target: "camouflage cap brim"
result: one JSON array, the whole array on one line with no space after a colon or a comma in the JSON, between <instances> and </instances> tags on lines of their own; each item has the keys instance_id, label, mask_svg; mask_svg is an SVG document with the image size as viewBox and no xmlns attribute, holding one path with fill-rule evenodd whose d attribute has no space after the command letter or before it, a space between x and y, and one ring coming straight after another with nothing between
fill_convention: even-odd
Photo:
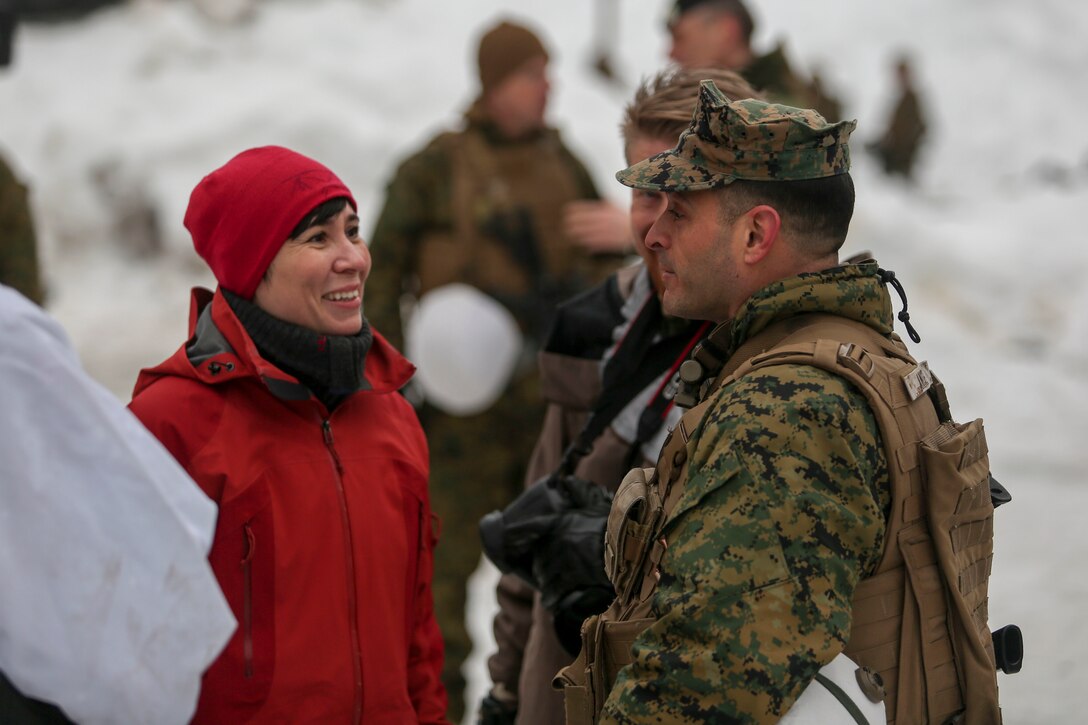
<instances>
[{"instance_id":1,"label":"camouflage cap brim","mask_svg":"<svg viewBox=\"0 0 1088 725\"><path fill-rule=\"evenodd\" d=\"M677 153L678 149L672 149L655 155L616 173L616 179L623 185L637 189L659 191L693 191L720 188L734 181L736 177L725 174L713 174L703 165L694 160L689 160Z\"/></svg>"},{"instance_id":2,"label":"camouflage cap brim","mask_svg":"<svg viewBox=\"0 0 1088 725\"><path fill-rule=\"evenodd\" d=\"M749 99L731 101L710 81L703 81L690 126L680 137L676 147L633 165L617 173L616 178L625 186L656 191L690 191L720 188L739 179L759 181L781 181L815 179L846 173L850 165L848 139L857 124L853 120L830 124L816 111Z\"/></svg>"}]
</instances>

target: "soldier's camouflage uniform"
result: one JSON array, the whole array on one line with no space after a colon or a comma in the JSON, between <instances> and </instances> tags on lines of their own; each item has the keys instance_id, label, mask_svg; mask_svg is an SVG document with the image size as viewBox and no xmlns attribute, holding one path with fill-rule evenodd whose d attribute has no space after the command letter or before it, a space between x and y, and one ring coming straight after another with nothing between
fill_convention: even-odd
<instances>
[{"instance_id":1,"label":"soldier's camouflage uniform","mask_svg":"<svg viewBox=\"0 0 1088 725\"><path fill-rule=\"evenodd\" d=\"M621 595L600 620L620 623L649 618L649 626L633 642L631 663L620 670L603 708L602 722L629 723L773 722L786 712L817 671L842 651L850 634L852 596L857 583L880 562L891 484L878 425L863 393L842 378L812 366L782 365L754 371L712 393L703 415L678 426L687 445L665 443L655 476L675 487L666 497L657 583L633 599L625 582L616 586ZM827 123L817 112L753 100L729 101L711 82L704 80L692 122L675 147L616 174L620 182L636 188L674 192L723 188L740 179L767 182L824 178L848 172L848 139L855 122ZM777 281L751 296L728 326L726 360L747 340L780 321L823 312L859 321L885 335L891 331L891 306L875 264L843 267ZM559 675L569 687L585 680L577 662ZM621 542L616 557L627 560Z\"/></svg>"},{"instance_id":2,"label":"soldier's camouflage uniform","mask_svg":"<svg viewBox=\"0 0 1088 725\"><path fill-rule=\"evenodd\" d=\"M26 187L19 181L4 160L0 157L0 282L14 288L39 305L43 303L44 295L39 272L36 236L28 204Z\"/></svg>"},{"instance_id":3,"label":"soldier's camouflage uniform","mask_svg":"<svg viewBox=\"0 0 1088 725\"><path fill-rule=\"evenodd\" d=\"M431 451L431 506L442 522L434 576L435 610L447 649L443 679L450 697L450 718L460 718L464 679L459 670L472 645L464 624L466 583L482 556L477 523L485 513L503 508L523 490L523 477L544 413L535 366L535 347L547 330L555 303L603 279L619 265L619 256L589 255L577 248L561 231L562 207L571 200L600 198L587 171L565 146L553 128L516 140L504 139L475 104L466 115L465 130L441 134L398 168L369 246L374 260L365 295L367 318L396 346L403 347L401 303L404 294L417 298L436 287L453 282L469 283L504 304L516 317L529 343L522 364L502 396L490 409L475 415L457 418L425 403L419 411Z\"/></svg>"},{"instance_id":4,"label":"soldier's camouflage uniform","mask_svg":"<svg viewBox=\"0 0 1088 725\"><path fill-rule=\"evenodd\" d=\"M822 668L842 652L859 665L858 682L870 700L885 702L888 722L1000 723L994 645L987 622L987 583L993 551L993 491L981 419L964 425L953 422L942 386L893 334L888 284L904 295L894 276L871 260L779 279L756 292L681 365L679 401L692 406L666 440L654 468L630 470L613 499L606 535L605 567L618 595L605 614L585 620L579 657L554 680L564 688L567 723L777 723ZM739 187L741 193L763 183L815 180L848 173L851 122L827 123L818 113L750 99L731 102L704 80L693 119L676 146L616 174L621 183L637 188L673 192ZM904 298L900 318L915 341Z\"/></svg>"},{"instance_id":5,"label":"soldier's camouflage uniform","mask_svg":"<svg viewBox=\"0 0 1088 725\"><path fill-rule=\"evenodd\" d=\"M889 476L878 427L865 397L842 378L814 367L792 365L757 371L716 392L701 425L692 434L685 487L662 533L668 545L660 567L661 580L651 603L657 621L635 641L632 664L621 671L605 705L602 722L772 722L785 713L820 668L842 650L850 634L851 601L856 584L879 560L889 499ZM885 335L892 330L891 306L874 263L796 277L771 285L750 299L731 325L732 349L773 323L810 312L824 312L861 321Z\"/></svg>"}]
</instances>

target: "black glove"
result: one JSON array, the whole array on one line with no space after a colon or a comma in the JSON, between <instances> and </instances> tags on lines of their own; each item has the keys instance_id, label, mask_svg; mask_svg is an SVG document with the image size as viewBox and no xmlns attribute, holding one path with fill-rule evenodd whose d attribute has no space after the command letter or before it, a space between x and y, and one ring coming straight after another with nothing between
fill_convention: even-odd
<instances>
[{"instance_id":1,"label":"black glove","mask_svg":"<svg viewBox=\"0 0 1088 725\"><path fill-rule=\"evenodd\" d=\"M610 505L610 501L599 487L588 484L601 493L597 500L586 500L584 506L573 507L557 515L548 536L539 541L533 560L532 570L534 586L541 592L543 607L555 613L558 604L573 592L594 587L611 589L611 584L604 570L604 553L605 533Z\"/></svg>"},{"instance_id":2,"label":"black glove","mask_svg":"<svg viewBox=\"0 0 1088 725\"><path fill-rule=\"evenodd\" d=\"M612 498L603 488L579 479L567 478L560 482L573 506L569 510L558 515L549 537L541 542L533 563L533 572L537 587L541 593L543 606L553 614L553 622L557 637L564 648L572 657L577 656L581 643L580 629L584 620L605 610L614 598L614 590L604 570L604 550L606 526Z\"/></svg>"},{"instance_id":3,"label":"black glove","mask_svg":"<svg viewBox=\"0 0 1088 725\"><path fill-rule=\"evenodd\" d=\"M541 542L549 537L558 515L570 509L572 503L564 487L560 487L555 476L538 480L502 511L495 511L482 518L479 525L484 552L500 571L507 574L514 574L531 585L537 587L533 572L533 560Z\"/></svg>"},{"instance_id":4,"label":"black glove","mask_svg":"<svg viewBox=\"0 0 1088 725\"><path fill-rule=\"evenodd\" d=\"M553 625L557 638L564 649L572 658L577 657L582 645L581 628L587 618L604 612L615 598L615 592L610 583L607 587L595 586L571 592L558 602L553 613Z\"/></svg>"},{"instance_id":5,"label":"black glove","mask_svg":"<svg viewBox=\"0 0 1088 725\"><path fill-rule=\"evenodd\" d=\"M502 572L515 574L541 592L543 606L553 614L557 634L565 649L574 657L580 648L580 627L585 618L604 611L614 597L613 588L604 571L604 543L607 520L611 505L611 494L592 482L570 476L551 476L534 484L503 511L490 513L481 521L480 528L485 552Z\"/></svg>"},{"instance_id":6,"label":"black glove","mask_svg":"<svg viewBox=\"0 0 1088 725\"><path fill-rule=\"evenodd\" d=\"M477 725L514 725L517 710L516 705L501 702L489 693L481 702L477 719Z\"/></svg>"}]
</instances>

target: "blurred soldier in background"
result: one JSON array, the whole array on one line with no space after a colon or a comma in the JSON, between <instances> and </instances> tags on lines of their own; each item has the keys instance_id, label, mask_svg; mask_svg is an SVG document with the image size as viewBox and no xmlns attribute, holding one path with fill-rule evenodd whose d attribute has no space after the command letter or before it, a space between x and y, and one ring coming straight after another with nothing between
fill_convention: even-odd
<instances>
[{"instance_id":1,"label":"blurred soldier in background","mask_svg":"<svg viewBox=\"0 0 1088 725\"><path fill-rule=\"evenodd\" d=\"M909 180L913 178L913 171L919 147L926 132L925 115L914 82L912 68L909 57L903 55L896 61L895 68L897 99L891 112L885 132L877 141L868 144L866 148L878 158L887 174L901 176Z\"/></svg>"},{"instance_id":2,"label":"blurred soldier in background","mask_svg":"<svg viewBox=\"0 0 1088 725\"><path fill-rule=\"evenodd\" d=\"M619 255L584 251L562 228L562 209L571 200L600 198L587 171L544 120L549 92L547 51L533 31L513 23L501 22L482 35L478 51L480 94L465 114L465 128L441 134L401 164L388 188L386 201L372 237L373 272L368 282L367 315L398 347L402 345L402 302L451 283L468 283L503 304L515 317L527 342L523 362L496 403L479 414L456 416L425 402L419 412L431 448L431 503L442 524L434 580L435 607L446 645L444 680L450 699L449 718L457 723L462 716L464 678L460 669L472 646L465 625L466 580L478 565L481 551L476 524L485 513L505 505L522 491L524 472L543 412L534 353L546 332L558 302L604 278L619 265Z\"/></svg>"},{"instance_id":3,"label":"blurred soldier in background","mask_svg":"<svg viewBox=\"0 0 1088 725\"><path fill-rule=\"evenodd\" d=\"M782 43L766 54L756 54L750 44L756 24L742 0L676 0L668 16L667 28L671 36L670 58L684 68L717 67L738 72L752 86L773 101L802 108L814 108L830 120L838 120L841 114L841 104L824 90L821 79L815 75L807 80L793 71Z\"/></svg>"},{"instance_id":4,"label":"blurred soldier in background","mask_svg":"<svg viewBox=\"0 0 1088 725\"><path fill-rule=\"evenodd\" d=\"M841 118L841 103L824 89L822 80L815 71L808 79L794 72L787 58L783 44L760 56L750 46L756 23L742 0L674 0L667 21L667 28L671 36L670 58L685 69L715 68L737 72L752 88L770 100L803 108L816 108L830 121ZM564 223L567 233L587 248L602 251L623 251L625 244L616 244L615 228L627 223L626 215L609 201L570 203L564 211ZM607 6L600 6L599 18L609 18L611 12Z\"/></svg>"},{"instance_id":5,"label":"blurred soldier in background","mask_svg":"<svg viewBox=\"0 0 1088 725\"><path fill-rule=\"evenodd\" d=\"M15 175L4 159L0 156L0 283L7 284L40 305L45 299L39 271L36 237L28 202L26 188ZM11 63L16 16L14 10L6 0L0 0L0 69Z\"/></svg>"},{"instance_id":6,"label":"blurred soldier in background","mask_svg":"<svg viewBox=\"0 0 1088 725\"><path fill-rule=\"evenodd\" d=\"M0 282L9 285L39 305L44 302L44 293L40 278L35 231L30 213L26 188L16 177L4 160L0 157L0 236Z\"/></svg>"},{"instance_id":7,"label":"blurred soldier in background","mask_svg":"<svg viewBox=\"0 0 1088 725\"><path fill-rule=\"evenodd\" d=\"M547 345L540 358L542 389L549 406L525 481L528 486L565 465L578 477L613 491L631 465L652 466L666 433L679 419L682 411L672 404L667 385L684 357L709 329L709 324L662 315L660 297L663 290L660 265L644 244L644 236L664 206L664 193L634 190L631 197L630 218L632 237L642 261L619 271L596 288L562 305ZM550 685L557 670L571 662L579 647L578 627L583 619L604 610L614 594L604 578L603 556L595 556L596 581L605 580L606 596L592 604L595 580L573 581L581 567L571 567L564 589L570 594L547 609L550 592L532 594L514 574L503 575L498 588L499 611L494 626L498 649L487 661L493 685L481 708L480 725L561 725L565 722L563 696ZM702 79L712 79L728 96L744 99L758 94L735 73L717 69L693 69L661 74L641 86L628 106L621 126L628 165L673 147L690 122ZM577 459L566 460L564 453L577 441ZM570 560L567 555L550 558L561 568ZM557 535L555 546L573 546Z\"/></svg>"}]
</instances>

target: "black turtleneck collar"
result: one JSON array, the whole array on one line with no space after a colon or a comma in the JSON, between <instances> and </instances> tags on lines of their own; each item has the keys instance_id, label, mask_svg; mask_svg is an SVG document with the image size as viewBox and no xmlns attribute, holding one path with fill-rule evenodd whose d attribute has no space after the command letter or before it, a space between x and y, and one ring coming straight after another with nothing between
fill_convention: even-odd
<instances>
[{"instance_id":1,"label":"black turtleneck collar","mask_svg":"<svg viewBox=\"0 0 1088 725\"><path fill-rule=\"evenodd\" d=\"M365 359L373 340L373 334L366 319L362 317L362 326L358 334L347 336L324 335L304 327L289 323L270 315L255 304L223 289L224 297L264 358L308 387L315 396L331 410L350 395L369 386L364 374Z\"/></svg>"}]
</instances>

